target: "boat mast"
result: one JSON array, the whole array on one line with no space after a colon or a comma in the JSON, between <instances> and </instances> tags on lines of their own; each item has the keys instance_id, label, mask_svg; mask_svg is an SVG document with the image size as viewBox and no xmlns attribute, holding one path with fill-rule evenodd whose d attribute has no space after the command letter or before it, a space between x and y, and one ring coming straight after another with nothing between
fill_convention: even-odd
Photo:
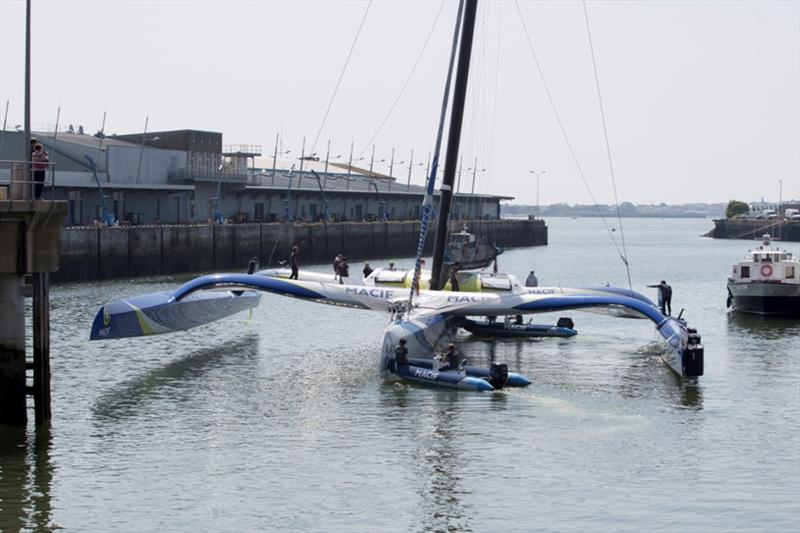
<instances>
[{"instance_id":1,"label":"boat mast","mask_svg":"<svg viewBox=\"0 0 800 533\"><path fill-rule=\"evenodd\" d=\"M414 271L409 298L409 310L413 305L413 296L419 289L419 280L421 272L421 263L427 236L429 222L433 207L433 196L439 157L450 92L451 82L461 26L465 0L460 0L459 3L448 68L437 133L432 164L429 153L428 169L426 171L426 191L420 211L420 231Z\"/></svg>"},{"instance_id":2,"label":"boat mast","mask_svg":"<svg viewBox=\"0 0 800 533\"><path fill-rule=\"evenodd\" d=\"M444 284L443 267L443 258L445 246L447 239L447 228L453 193L453 186L455 178L467 85L477 7L477 0L466 0L456 76L453 99L443 181L440 191L440 198L437 228L434 247L431 289L439 291Z\"/></svg>"}]
</instances>

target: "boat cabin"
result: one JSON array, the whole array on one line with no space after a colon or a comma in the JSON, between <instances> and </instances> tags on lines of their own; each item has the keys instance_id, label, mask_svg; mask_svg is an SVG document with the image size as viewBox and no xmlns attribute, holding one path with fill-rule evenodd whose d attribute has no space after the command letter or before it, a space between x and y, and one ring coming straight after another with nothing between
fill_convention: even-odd
<instances>
[{"instance_id":1,"label":"boat cabin","mask_svg":"<svg viewBox=\"0 0 800 533\"><path fill-rule=\"evenodd\" d=\"M748 255L741 261L733 266L731 281L742 282L760 281L778 283L800 283L800 262L788 251L770 247L770 235L765 235L762 245L756 249L748 251Z\"/></svg>"}]
</instances>

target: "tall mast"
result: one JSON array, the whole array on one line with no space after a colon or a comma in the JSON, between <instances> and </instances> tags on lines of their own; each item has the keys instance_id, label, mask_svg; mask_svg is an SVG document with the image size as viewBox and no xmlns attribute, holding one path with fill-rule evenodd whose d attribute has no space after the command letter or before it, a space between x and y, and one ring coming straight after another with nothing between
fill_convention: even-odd
<instances>
[{"instance_id":1,"label":"tall mast","mask_svg":"<svg viewBox=\"0 0 800 533\"><path fill-rule=\"evenodd\" d=\"M451 83L463 13L465 0L460 0L459 3L446 80L436 140L432 165L429 157L429 166L426 172L426 191L420 211L420 232L416 257L414 274L409 297L409 310L412 306L414 294L419 291L419 280L421 273L421 260L426 241L430 216L433 209L433 195L440 151L450 92Z\"/></svg>"},{"instance_id":2,"label":"tall mast","mask_svg":"<svg viewBox=\"0 0 800 533\"><path fill-rule=\"evenodd\" d=\"M431 289L440 290L443 285L443 260L445 245L447 238L447 227L452 199L455 178L465 102L476 16L477 0L465 0L465 6L464 17L454 90L444 174L440 197L438 221L434 247Z\"/></svg>"}]
</instances>

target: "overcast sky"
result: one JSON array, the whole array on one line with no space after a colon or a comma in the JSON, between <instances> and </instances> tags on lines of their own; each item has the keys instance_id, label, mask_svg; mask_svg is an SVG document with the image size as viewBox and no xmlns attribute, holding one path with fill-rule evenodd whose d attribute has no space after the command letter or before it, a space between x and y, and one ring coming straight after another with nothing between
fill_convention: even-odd
<instances>
[{"instance_id":1,"label":"overcast sky","mask_svg":"<svg viewBox=\"0 0 800 533\"><path fill-rule=\"evenodd\" d=\"M35 127L55 123L57 107L61 106L61 124L82 124L93 134L107 112L106 133L141 132L147 115L150 131L191 128L223 132L225 144L260 144L269 156L281 131L283 148L299 155L304 135L309 153L368 2L343 2L33 1L32 121ZM781 178L784 198L800 198L800 1L646 2L589 2L587 6L620 201L643 203L777 199ZM434 1L376 1L371 4L351 60L314 151L324 156L330 138L332 156L348 157L353 142L356 156L370 156L369 142L392 107L433 27L432 36L402 97L375 139L376 170L387 173L392 147L396 147L394 175L405 177L412 147L415 163L426 162L434 141L457 3ZM541 178L541 204L592 202L573 162L537 72L515 2L482 1L479 8L462 147L465 170L477 159L476 191L513 195L519 203L536 203L535 170L547 170ZM522 16L570 141L598 203L614 201L582 2L520 2ZM24 58L24 1L1 0L0 9L0 113L10 100L8 129L23 122ZM462 170L462 191L471 187L472 171ZM422 170L411 181L422 184Z\"/></svg>"}]
</instances>

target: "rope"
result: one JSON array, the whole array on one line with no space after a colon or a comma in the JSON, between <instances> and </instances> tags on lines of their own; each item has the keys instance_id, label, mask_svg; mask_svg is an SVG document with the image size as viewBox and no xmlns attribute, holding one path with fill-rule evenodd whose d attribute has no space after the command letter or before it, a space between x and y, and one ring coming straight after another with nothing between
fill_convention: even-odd
<instances>
[{"instance_id":1,"label":"rope","mask_svg":"<svg viewBox=\"0 0 800 533\"><path fill-rule=\"evenodd\" d=\"M327 107L321 123L309 153L314 153L316 145L322 132L335 98L344 76L347 67L349 63L368 14L373 0L370 0L366 8L350 49L336 85Z\"/></svg>"},{"instance_id":2,"label":"rope","mask_svg":"<svg viewBox=\"0 0 800 533\"><path fill-rule=\"evenodd\" d=\"M627 260L627 251L624 231L617 192L613 162L610 145L599 81L597 66L589 22L586 0L583 0L583 6L585 18L587 35L591 54L595 83L602 123L608 161L619 225L624 256L623 261L625 265L629 287L632 291L631 277L629 264Z\"/></svg>"},{"instance_id":3,"label":"rope","mask_svg":"<svg viewBox=\"0 0 800 533\"><path fill-rule=\"evenodd\" d=\"M374 133L358 157L362 157L377 137L392 114L405 91L419 64L425 50L433 34L446 0L442 0L432 25L421 49L405 81L390 108Z\"/></svg>"},{"instance_id":4,"label":"rope","mask_svg":"<svg viewBox=\"0 0 800 533\"><path fill-rule=\"evenodd\" d=\"M578 159L563 123L546 80L537 56L519 5L518 0L514 0L515 4L531 54L539 75L549 102L572 159L597 212L614 246L622 261L627 265L627 259L620 249L615 239L588 183L587 179Z\"/></svg>"}]
</instances>

